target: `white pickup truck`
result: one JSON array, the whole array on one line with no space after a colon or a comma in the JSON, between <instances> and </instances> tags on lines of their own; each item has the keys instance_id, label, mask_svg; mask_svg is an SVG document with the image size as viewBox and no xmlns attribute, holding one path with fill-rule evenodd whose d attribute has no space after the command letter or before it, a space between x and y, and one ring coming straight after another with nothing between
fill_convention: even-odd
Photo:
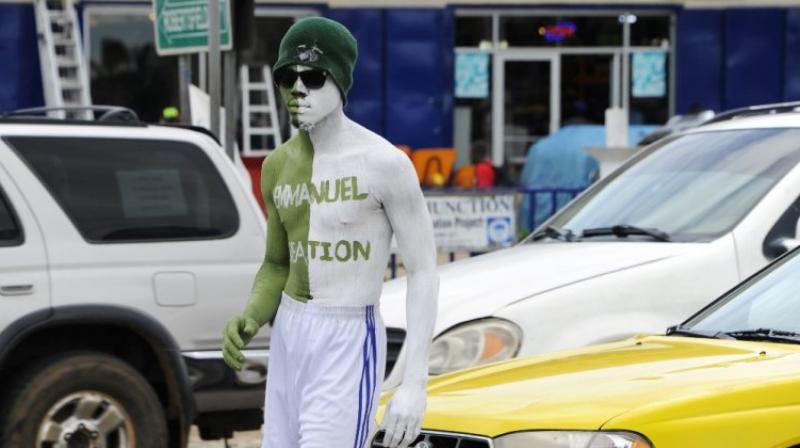
<instances>
[{"instance_id":1,"label":"white pickup truck","mask_svg":"<svg viewBox=\"0 0 800 448\"><path fill-rule=\"evenodd\" d=\"M437 374L519 356L529 355L622 338L639 333L661 333L669 326L678 323L797 243L800 206L800 103L742 110L720 115L713 122L662 140L641 150L613 174L594 185L540 227L530 238L511 248L442 266L439 309L430 361L430 373ZM401 278L384 285L381 311L389 331L402 332L405 328L405 280ZM395 368L387 381L395 385L400 369ZM402 353L397 366L403 363Z\"/></svg>"},{"instance_id":2,"label":"white pickup truck","mask_svg":"<svg viewBox=\"0 0 800 448\"><path fill-rule=\"evenodd\" d=\"M82 446L136 447L183 447L187 443L190 424L198 424L203 438L220 438L234 430L255 429L261 425L268 330L253 343L245 371L237 373L224 366L220 350L222 328L229 317L242 309L263 256L266 228L263 214L244 179L213 138L196 130L113 121L73 121L26 117L0 118L0 385L0 447Z\"/></svg>"}]
</instances>

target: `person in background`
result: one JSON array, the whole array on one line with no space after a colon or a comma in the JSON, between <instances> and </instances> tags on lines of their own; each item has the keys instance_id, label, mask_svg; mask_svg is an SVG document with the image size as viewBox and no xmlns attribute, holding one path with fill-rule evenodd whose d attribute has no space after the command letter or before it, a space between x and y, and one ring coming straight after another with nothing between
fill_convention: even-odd
<instances>
[{"instance_id":1,"label":"person in background","mask_svg":"<svg viewBox=\"0 0 800 448\"><path fill-rule=\"evenodd\" d=\"M589 111L588 103L582 98L576 98L572 103L572 112L571 116L562 122L562 126L573 125L579 125L594 124L588 117Z\"/></svg>"}]
</instances>

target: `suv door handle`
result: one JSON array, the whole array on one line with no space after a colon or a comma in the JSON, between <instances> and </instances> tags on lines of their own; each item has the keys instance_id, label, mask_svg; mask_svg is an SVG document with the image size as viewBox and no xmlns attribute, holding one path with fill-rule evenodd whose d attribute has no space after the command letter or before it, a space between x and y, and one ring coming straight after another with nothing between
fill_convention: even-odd
<instances>
[{"instance_id":1,"label":"suv door handle","mask_svg":"<svg viewBox=\"0 0 800 448\"><path fill-rule=\"evenodd\" d=\"M0 286L0 295L7 296L12 296L29 295L34 293L34 287L31 283L26 285L14 285Z\"/></svg>"}]
</instances>

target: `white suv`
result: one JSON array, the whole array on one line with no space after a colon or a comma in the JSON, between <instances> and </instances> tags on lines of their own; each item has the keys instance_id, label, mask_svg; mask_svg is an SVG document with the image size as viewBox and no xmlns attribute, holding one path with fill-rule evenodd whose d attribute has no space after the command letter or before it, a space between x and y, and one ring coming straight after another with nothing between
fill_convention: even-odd
<instances>
[{"instance_id":1,"label":"white suv","mask_svg":"<svg viewBox=\"0 0 800 448\"><path fill-rule=\"evenodd\" d=\"M116 447L185 447L191 423L197 423L204 438L217 438L235 431L260 427L267 351L249 351L250 364L239 374L224 366L220 350L223 323L245 305L254 275L263 259L266 227L264 217L247 184L213 138L195 130L137 123L72 122L39 118L0 118L0 385L0 447L93 446ZM268 344L266 331L250 346L265 349Z\"/></svg>"}]
</instances>

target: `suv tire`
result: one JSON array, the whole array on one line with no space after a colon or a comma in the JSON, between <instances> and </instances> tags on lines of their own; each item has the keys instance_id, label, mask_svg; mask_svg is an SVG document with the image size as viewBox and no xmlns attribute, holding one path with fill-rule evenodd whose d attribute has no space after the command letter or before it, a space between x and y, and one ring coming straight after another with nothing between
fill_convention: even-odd
<instances>
[{"instance_id":1,"label":"suv tire","mask_svg":"<svg viewBox=\"0 0 800 448\"><path fill-rule=\"evenodd\" d=\"M7 396L6 407L0 418L0 446L38 448L70 439L69 447L96 446L92 442L105 439L99 446L110 448L130 448L135 447L162 448L167 446L167 428L162 406L153 389L141 374L124 361L106 354L94 352L69 352L47 358L25 370L15 377Z\"/></svg>"}]
</instances>

